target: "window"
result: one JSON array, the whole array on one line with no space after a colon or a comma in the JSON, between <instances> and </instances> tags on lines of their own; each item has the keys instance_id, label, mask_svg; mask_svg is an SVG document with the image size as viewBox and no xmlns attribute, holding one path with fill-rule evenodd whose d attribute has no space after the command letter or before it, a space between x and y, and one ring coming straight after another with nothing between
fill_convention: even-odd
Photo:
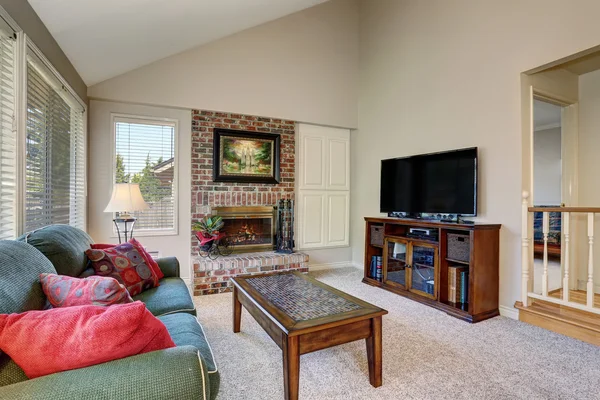
<instances>
[{"instance_id":1,"label":"window","mask_svg":"<svg viewBox=\"0 0 600 400\"><path fill-rule=\"evenodd\" d=\"M82 229L86 229L86 160L85 105L1 6L0 8L0 239L13 239L20 234L51 224L60 223L72 225Z\"/></svg>"},{"instance_id":2,"label":"window","mask_svg":"<svg viewBox=\"0 0 600 400\"><path fill-rule=\"evenodd\" d=\"M15 82L15 52L16 42L12 29L0 18L0 239L11 239L15 237L17 232L17 213L16 209L17 197L17 132L15 128Z\"/></svg>"},{"instance_id":3,"label":"window","mask_svg":"<svg viewBox=\"0 0 600 400\"><path fill-rule=\"evenodd\" d=\"M25 231L31 231L50 224L68 224L85 230L85 159L84 108L70 93L31 45L27 50L26 75L26 90L27 106L26 115L25 218Z\"/></svg>"},{"instance_id":4,"label":"window","mask_svg":"<svg viewBox=\"0 0 600 400\"><path fill-rule=\"evenodd\" d=\"M142 212L133 213L138 219L135 226L135 230L138 235L145 233L149 234L153 231L162 234L169 232L176 233L176 155L175 151L177 126L176 121L171 120L129 117L125 116L113 116L113 123L115 141L114 178L115 183L138 183L143 197L150 207Z\"/></svg>"}]
</instances>

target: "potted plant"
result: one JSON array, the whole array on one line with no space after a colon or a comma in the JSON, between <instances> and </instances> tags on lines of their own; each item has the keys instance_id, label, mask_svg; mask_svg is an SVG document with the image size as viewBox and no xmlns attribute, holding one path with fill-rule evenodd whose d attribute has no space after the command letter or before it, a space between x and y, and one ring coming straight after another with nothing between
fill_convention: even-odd
<instances>
[{"instance_id":1,"label":"potted plant","mask_svg":"<svg viewBox=\"0 0 600 400\"><path fill-rule=\"evenodd\" d=\"M200 240L200 250L207 251L211 246L213 241L218 237L219 231L223 226L224 224L221 216L204 216L201 220L197 222L193 225L193 229L196 233L197 238Z\"/></svg>"}]
</instances>

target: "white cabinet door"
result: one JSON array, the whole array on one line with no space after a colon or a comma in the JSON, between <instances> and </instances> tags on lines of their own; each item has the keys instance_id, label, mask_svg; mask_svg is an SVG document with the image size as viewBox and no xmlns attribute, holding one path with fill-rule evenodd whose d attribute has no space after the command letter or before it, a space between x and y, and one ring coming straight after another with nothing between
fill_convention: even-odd
<instances>
[{"instance_id":1,"label":"white cabinet door","mask_svg":"<svg viewBox=\"0 0 600 400\"><path fill-rule=\"evenodd\" d=\"M327 138L310 135L301 135L300 139L299 164L299 189L322 190L326 189L326 163L325 165Z\"/></svg>"},{"instance_id":2,"label":"white cabinet door","mask_svg":"<svg viewBox=\"0 0 600 400\"><path fill-rule=\"evenodd\" d=\"M349 246L349 200L350 178L350 130L304 124L299 124L297 141L298 149L297 169L298 173L297 188L298 192L297 215L298 249L310 249Z\"/></svg>"},{"instance_id":3,"label":"white cabinet door","mask_svg":"<svg viewBox=\"0 0 600 400\"><path fill-rule=\"evenodd\" d=\"M325 191L306 191L299 194L299 204L300 204L298 225L300 242L298 247L303 249L325 247L327 239L326 236L327 196Z\"/></svg>"},{"instance_id":4,"label":"white cabinet door","mask_svg":"<svg viewBox=\"0 0 600 400\"><path fill-rule=\"evenodd\" d=\"M328 138L327 141L328 154L327 161L327 190L344 190L346 191L350 189L350 142L349 138L339 137L341 138Z\"/></svg>"},{"instance_id":5,"label":"white cabinet door","mask_svg":"<svg viewBox=\"0 0 600 400\"><path fill-rule=\"evenodd\" d=\"M326 246L349 246L349 192L333 192L327 194L327 223Z\"/></svg>"}]
</instances>

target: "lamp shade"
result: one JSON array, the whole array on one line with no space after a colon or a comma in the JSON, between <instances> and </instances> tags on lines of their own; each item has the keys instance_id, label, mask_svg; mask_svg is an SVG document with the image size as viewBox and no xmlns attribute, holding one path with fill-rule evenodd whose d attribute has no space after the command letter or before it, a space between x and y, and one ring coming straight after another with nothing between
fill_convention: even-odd
<instances>
[{"instance_id":1,"label":"lamp shade","mask_svg":"<svg viewBox=\"0 0 600 400\"><path fill-rule=\"evenodd\" d=\"M148 204L144 200L139 187L139 184L123 183L114 184L111 199L103 212L121 212L119 213L134 211L139 211L149 208Z\"/></svg>"}]
</instances>

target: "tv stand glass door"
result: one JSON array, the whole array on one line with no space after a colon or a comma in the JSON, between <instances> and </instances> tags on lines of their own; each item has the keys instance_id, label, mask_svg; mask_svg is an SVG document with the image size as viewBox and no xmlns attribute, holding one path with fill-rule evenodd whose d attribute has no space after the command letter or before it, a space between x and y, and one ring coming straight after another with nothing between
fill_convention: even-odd
<instances>
[{"instance_id":1,"label":"tv stand glass door","mask_svg":"<svg viewBox=\"0 0 600 400\"><path fill-rule=\"evenodd\" d=\"M384 250L383 281L386 283L405 290L408 290L408 276L409 244L408 240L397 238L386 238L385 241Z\"/></svg>"},{"instance_id":2,"label":"tv stand glass door","mask_svg":"<svg viewBox=\"0 0 600 400\"><path fill-rule=\"evenodd\" d=\"M413 242L411 244L410 280L409 291L434 299L437 299L438 262L437 258L438 246L427 243Z\"/></svg>"},{"instance_id":3,"label":"tv stand glass door","mask_svg":"<svg viewBox=\"0 0 600 400\"><path fill-rule=\"evenodd\" d=\"M383 277L384 283L426 297L433 299L437 299L438 287L438 246L434 244L426 243L398 237L386 237L384 244Z\"/></svg>"}]
</instances>

